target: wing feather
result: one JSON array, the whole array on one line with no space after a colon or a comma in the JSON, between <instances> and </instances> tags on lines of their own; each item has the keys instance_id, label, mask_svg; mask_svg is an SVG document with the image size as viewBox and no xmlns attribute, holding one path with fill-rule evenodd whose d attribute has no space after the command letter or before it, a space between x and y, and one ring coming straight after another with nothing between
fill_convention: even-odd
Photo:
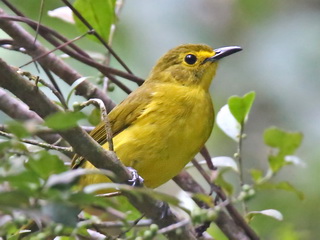
<instances>
[{"instance_id":1,"label":"wing feather","mask_svg":"<svg viewBox=\"0 0 320 240\"><path fill-rule=\"evenodd\" d=\"M124 100L111 111L108 115L109 120L111 125L113 136L115 136L127 128L142 114L146 107L151 101L152 97L152 88L148 87L146 83L133 92ZM106 134L105 127L103 122L101 122L90 132L90 136L102 146L106 142ZM73 169L77 168L83 164L85 159L80 156L76 154L73 158L71 165Z\"/></svg>"}]
</instances>

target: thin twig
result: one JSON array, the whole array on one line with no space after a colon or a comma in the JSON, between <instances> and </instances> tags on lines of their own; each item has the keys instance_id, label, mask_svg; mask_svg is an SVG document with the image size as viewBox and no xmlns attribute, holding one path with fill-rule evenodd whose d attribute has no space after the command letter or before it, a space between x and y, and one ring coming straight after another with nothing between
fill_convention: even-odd
<instances>
[{"instance_id":1,"label":"thin twig","mask_svg":"<svg viewBox=\"0 0 320 240\"><path fill-rule=\"evenodd\" d=\"M126 70L127 72L132 74L132 72L128 67L122 60L114 51L99 34L95 31L93 33L93 34L109 51L116 59ZM72 11L86 27L90 30L95 30L94 29L90 24L70 3L66 0L62 0Z\"/></svg>"},{"instance_id":2,"label":"thin twig","mask_svg":"<svg viewBox=\"0 0 320 240\"><path fill-rule=\"evenodd\" d=\"M237 151L236 156L237 159L239 163L239 167L240 173L239 172L240 180L240 185L243 186L244 182L243 172L242 155L242 143L244 131L244 125L242 122L240 125L240 131Z\"/></svg>"},{"instance_id":3,"label":"thin twig","mask_svg":"<svg viewBox=\"0 0 320 240\"><path fill-rule=\"evenodd\" d=\"M69 40L65 38L55 31L47 27L40 24L39 27L40 32L38 33L42 36L49 42L56 47L62 45L57 40L52 37L53 36L62 42L62 43L69 42L69 45L64 46L60 50L79 61L84 63L90 66L94 67L100 71L103 69L104 70L103 75L106 72L119 76L137 83L140 86L144 81L144 80L132 74L121 71L101 64L95 61L87 54L74 45ZM5 16L1 15L0 18L1 19L16 21L23 22L34 28L37 26L37 22L34 21L25 17L17 16ZM70 47L75 50L72 51L66 47Z\"/></svg>"},{"instance_id":4,"label":"thin twig","mask_svg":"<svg viewBox=\"0 0 320 240\"><path fill-rule=\"evenodd\" d=\"M59 100L66 111L68 108L68 107L63 96L61 94L57 89L46 82L42 79L37 76L35 76L28 72L24 71L23 71L20 69L18 69L17 72L19 74L22 76L26 76L29 80L31 80L35 81L36 85L37 85L38 82L42 84L46 87L50 89L53 93Z\"/></svg>"},{"instance_id":5,"label":"thin twig","mask_svg":"<svg viewBox=\"0 0 320 240\"><path fill-rule=\"evenodd\" d=\"M212 181L209 176L199 163L194 159L193 158L192 162L195 167L203 177L209 185L211 189L210 188L210 192L209 195L210 195L214 192L212 191L216 192L219 191L220 188L212 182Z\"/></svg>"},{"instance_id":6,"label":"thin twig","mask_svg":"<svg viewBox=\"0 0 320 240\"><path fill-rule=\"evenodd\" d=\"M0 8L0 28L13 38L15 43L26 49L27 54L33 57L36 57L45 53L48 50L42 46L39 42L33 43L34 37L16 23L11 21L8 21L10 17L7 15ZM39 60L42 65L46 67L56 75L70 85L71 85L77 80L81 78L82 76L59 58L53 54L49 54L49 55ZM88 81L83 81L76 89L76 94L81 95L88 99L93 98L98 98L103 100L109 112L115 106L114 102L99 89L95 85ZM14 17L17 18L22 18L20 17Z\"/></svg>"},{"instance_id":7,"label":"thin twig","mask_svg":"<svg viewBox=\"0 0 320 240\"><path fill-rule=\"evenodd\" d=\"M175 230L184 226L188 225L190 221L189 219L185 219L181 221L170 225L159 230L158 229L158 234L164 234Z\"/></svg>"},{"instance_id":8,"label":"thin twig","mask_svg":"<svg viewBox=\"0 0 320 240\"><path fill-rule=\"evenodd\" d=\"M141 216L134 221L130 225L127 229L119 234L118 237L114 238L115 240L120 238L127 233L132 229L137 226L137 225L145 216L145 214L142 214Z\"/></svg>"},{"instance_id":9,"label":"thin twig","mask_svg":"<svg viewBox=\"0 0 320 240\"><path fill-rule=\"evenodd\" d=\"M96 226L101 229L120 228L127 226L121 221L109 221L97 223L92 223L92 221L90 220L83 220L85 221L81 221L81 225L85 225L86 227L95 226ZM150 219L142 219L136 224L134 225L137 227L144 227L149 226L154 222ZM136 221L136 220L134 221L129 221L128 223L131 225L135 223Z\"/></svg>"},{"instance_id":10,"label":"thin twig","mask_svg":"<svg viewBox=\"0 0 320 240\"><path fill-rule=\"evenodd\" d=\"M109 147L109 151L114 151L113 139L113 135L111 126L107 113L104 103L99 99L91 99L87 101L80 104L80 108L82 108L87 106L91 104L95 105L95 106L99 107L101 114L101 119L104 124L106 132L106 140L108 143Z\"/></svg>"},{"instance_id":11,"label":"thin twig","mask_svg":"<svg viewBox=\"0 0 320 240\"><path fill-rule=\"evenodd\" d=\"M203 156L207 163L209 169L213 170L217 170L217 169L212 163L211 157L209 152L207 148L206 147L205 145L200 151L201 155Z\"/></svg>"},{"instance_id":12,"label":"thin twig","mask_svg":"<svg viewBox=\"0 0 320 240\"><path fill-rule=\"evenodd\" d=\"M242 187L244 184L244 178L242 156L242 146L244 130L244 125L243 121L240 125L240 134L239 138L238 145L237 153L235 154L237 159L239 163L239 172L240 186ZM248 211L247 206L244 200L242 200L242 206L244 214L245 215L246 215Z\"/></svg>"},{"instance_id":13,"label":"thin twig","mask_svg":"<svg viewBox=\"0 0 320 240\"><path fill-rule=\"evenodd\" d=\"M219 212L216 222L219 227L230 240L237 240L242 239L249 240L257 240L260 238L256 234L250 227L239 213L235 207L230 203L226 207L229 213L232 217L232 219L223 211ZM184 191L196 193L201 193L205 194L205 190L199 185L187 171L183 170L179 175L173 178L173 179ZM208 208L207 204L196 198L192 199L202 208ZM228 199L221 189L217 193L224 202Z\"/></svg>"},{"instance_id":14,"label":"thin twig","mask_svg":"<svg viewBox=\"0 0 320 240\"><path fill-rule=\"evenodd\" d=\"M39 23L41 22L35 22L29 19L27 17L26 19L30 20L27 22L26 22L30 27L39 32L39 30L46 29L45 33L46 32L49 30L52 35L63 42L67 42L69 40L63 36L59 34L55 31L44 26ZM25 16L22 12L17 9L16 7L6 0L2 0L3 3L12 11L18 16L25 18ZM89 55L80 48L75 45L72 43L71 42L68 46L70 47L80 54L84 56L89 57ZM30 22L32 21L32 25Z\"/></svg>"},{"instance_id":15,"label":"thin twig","mask_svg":"<svg viewBox=\"0 0 320 240\"><path fill-rule=\"evenodd\" d=\"M17 139L20 141L29 144L41 147L47 149L55 150L63 152L73 152L73 149L70 147L64 147L52 145L47 143L39 142L34 140L28 139ZM0 130L0 135L7 138L11 139L15 139L16 137L15 135L11 134L1 131Z\"/></svg>"},{"instance_id":16,"label":"thin twig","mask_svg":"<svg viewBox=\"0 0 320 240\"><path fill-rule=\"evenodd\" d=\"M26 54L26 53L25 49L15 45L13 40L11 39L0 39L0 47L1 47L7 50L11 50Z\"/></svg>"},{"instance_id":17,"label":"thin twig","mask_svg":"<svg viewBox=\"0 0 320 240\"><path fill-rule=\"evenodd\" d=\"M44 0L41 0L40 6L40 10L39 14L37 27L36 29L36 33L34 41L35 43L37 40L39 30L39 26L41 22L43 14L44 6Z\"/></svg>"},{"instance_id":18,"label":"thin twig","mask_svg":"<svg viewBox=\"0 0 320 240\"><path fill-rule=\"evenodd\" d=\"M110 193L98 194L95 196L99 197L108 198L118 196L122 196L122 193L120 192L112 192Z\"/></svg>"},{"instance_id":19,"label":"thin twig","mask_svg":"<svg viewBox=\"0 0 320 240\"><path fill-rule=\"evenodd\" d=\"M113 39L116 28L116 24L114 23L113 22L110 28L110 32L109 35L108 44L111 48L113 40ZM115 12L116 18L118 18L121 10L123 6L123 1L121 0L117 0L116 3ZM103 88L102 88L104 92L107 92L109 83L110 83L109 79L107 76L103 78ZM104 65L109 66L110 64L110 60L111 54L109 50L106 55L106 57L104 61Z\"/></svg>"},{"instance_id":20,"label":"thin twig","mask_svg":"<svg viewBox=\"0 0 320 240\"><path fill-rule=\"evenodd\" d=\"M56 134L57 132L57 130L54 130L50 128L40 125L38 126L37 126L35 130L32 131L32 133L36 135L47 134ZM88 133L92 131L95 127L91 126L81 126L81 127L84 131L88 132ZM5 124L0 124L0 130L3 131L8 132L8 126ZM1 97L1 91L0 93L0 99ZM0 100L0 104L1 106L1 102ZM58 140L57 138L56 142ZM56 144L57 143L53 144L56 145ZM41 124L40 122L39 124Z\"/></svg>"},{"instance_id":21,"label":"thin twig","mask_svg":"<svg viewBox=\"0 0 320 240\"><path fill-rule=\"evenodd\" d=\"M56 48L49 51L32 59L32 60L20 66L19 68L22 68L30 64L31 63L38 61L39 59L44 57L58 50L59 50L69 44L69 43L77 41L89 34L92 34L92 31L89 31L71 40L68 40L70 41L64 43L59 46L56 47Z\"/></svg>"},{"instance_id":22,"label":"thin twig","mask_svg":"<svg viewBox=\"0 0 320 240\"><path fill-rule=\"evenodd\" d=\"M63 99L64 103L65 101L65 100L63 96L63 94L56 81L50 70L49 70L44 66L41 64L40 64L42 68L46 74L50 81L54 87L60 94Z\"/></svg>"}]
</instances>

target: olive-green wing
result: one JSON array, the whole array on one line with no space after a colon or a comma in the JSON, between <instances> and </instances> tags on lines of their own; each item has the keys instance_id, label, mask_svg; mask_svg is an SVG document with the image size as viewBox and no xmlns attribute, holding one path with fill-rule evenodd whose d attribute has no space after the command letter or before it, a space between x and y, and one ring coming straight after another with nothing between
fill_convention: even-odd
<instances>
[{"instance_id":1,"label":"olive-green wing","mask_svg":"<svg viewBox=\"0 0 320 240\"><path fill-rule=\"evenodd\" d=\"M108 116L110 122L113 135L114 136L121 132L128 127L142 114L146 107L150 103L152 96L152 89L144 84L133 92L123 101L110 112ZM90 132L90 136L102 146L106 142L106 133L105 126L103 122L101 122ZM72 165L71 163L72 168L76 168L82 165L84 159L75 154L72 160Z\"/></svg>"}]
</instances>

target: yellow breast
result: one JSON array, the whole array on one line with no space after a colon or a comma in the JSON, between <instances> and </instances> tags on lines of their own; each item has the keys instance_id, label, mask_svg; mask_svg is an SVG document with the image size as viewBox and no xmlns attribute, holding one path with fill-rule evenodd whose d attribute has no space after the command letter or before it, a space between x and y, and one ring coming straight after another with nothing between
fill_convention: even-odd
<instances>
[{"instance_id":1,"label":"yellow breast","mask_svg":"<svg viewBox=\"0 0 320 240\"><path fill-rule=\"evenodd\" d=\"M179 173L184 166L190 161L201 148L209 137L213 126L214 116L210 95L201 88L190 88L179 85L167 84L162 84L157 86L153 94L153 98L142 115L128 128L116 136L114 139L115 150L118 156L125 165L132 167L137 170L140 176L144 178L146 187L154 188L166 182Z\"/></svg>"}]
</instances>

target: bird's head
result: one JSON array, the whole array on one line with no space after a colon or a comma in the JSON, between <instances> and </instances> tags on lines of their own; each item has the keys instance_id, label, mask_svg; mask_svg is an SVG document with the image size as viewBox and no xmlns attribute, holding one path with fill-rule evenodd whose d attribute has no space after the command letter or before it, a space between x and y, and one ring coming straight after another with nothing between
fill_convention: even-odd
<instances>
[{"instance_id":1,"label":"bird's head","mask_svg":"<svg viewBox=\"0 0 320 240\"><path fill-rule=\"evenodd\" d=\"M152 71L149 79L153 81L173 81L186 86L199 85L206 89L208 89L217 69L218 61L223 58L237 52L243 50L237 46L224 47L212 50L212 48L206 45L198 44L185 44L172 49L159 59Z\"/></svg>"}]
</instances>

